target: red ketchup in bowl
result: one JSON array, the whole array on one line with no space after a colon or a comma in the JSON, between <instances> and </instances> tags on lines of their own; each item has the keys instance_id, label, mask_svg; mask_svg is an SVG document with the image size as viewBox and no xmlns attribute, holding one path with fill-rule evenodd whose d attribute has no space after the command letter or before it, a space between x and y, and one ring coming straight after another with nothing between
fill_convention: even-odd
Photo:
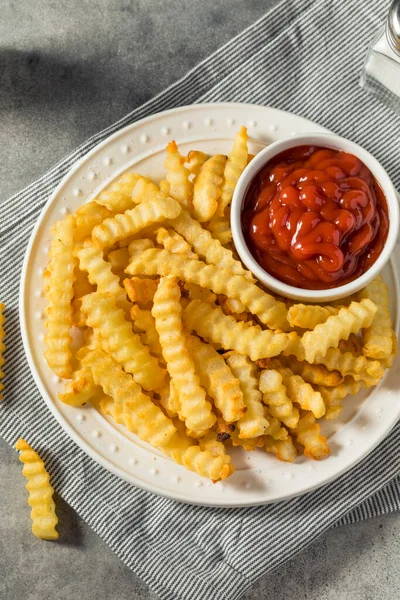
<instances>
[{"instance_id":1,"label":"red ketchup in bowl","mask_svg":"<svg viewBox=\"0 0 400 600\"><path fill-rule=\"evenodd\" d=\"M343 285L355 279L369 269L381 253L387 237L389 225L386 199L380 186L367 167L354 155L341 151L315 146L300 146L282 152L267 163L253 179L246 194L241 216L242 230L250 252L261 267L277 279L293 286L306 289L326 289Z\"/></svg>"}]
</instances>

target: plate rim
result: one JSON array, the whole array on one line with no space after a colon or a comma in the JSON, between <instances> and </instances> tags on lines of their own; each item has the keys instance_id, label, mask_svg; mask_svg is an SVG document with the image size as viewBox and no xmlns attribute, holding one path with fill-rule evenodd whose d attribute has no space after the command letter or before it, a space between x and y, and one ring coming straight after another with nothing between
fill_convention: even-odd
<instances>
[{"instance_id":1,"label":"plate rim","mask_svg":"<svg viewBox=\"0 0 400 600\"><path fill-rule=\"evenodd\" d=\"M155 113L129 124L110 135L96 145L75 162L68 171L61 179L45 203L33 228L25 252L20 276L19 295L19 322L24 351L32 376L44 401L59 424L80 449L108 471L121 478L129 483L154 494L187 504L220 508L235 508L265 505L287 500L304 495L327 485L349 471L357 464L367 457L388 435L396 425L398 417L385 428L371 446L361 455L351 460L334 473L314 484L305 484L305 488L301 492L295 491L278 498L243 501L242 499L237 503L227 502L215 503L207 499L197 498L188 495L183 490L178 493L168 490L161 489L149 481L145 481L128 473L103 456L86 441L70 424L67 419L60 411L49 395L36 367L33 357L30 351L27 327L27 312L25 308L27 300L26 288L27 284L27 272L33 246L38 232L43 222L49 208L63 186L75 173L79 169L97 153L110 143L125 135L129 130L158 118L162 118L189 110L202 110L220 108L243 108L249 110L253 108L269 110L278 113L282 116L289 115L313 126L317 129L327 131L327 129L305 118L277 108L249 103L233 102L210 102L181 106ZM392 266L393 276L398 290L399 288L398 260L394 252L389 262ZM101 187L108 185L106 180Z\"/></svg>"}]
</instances>

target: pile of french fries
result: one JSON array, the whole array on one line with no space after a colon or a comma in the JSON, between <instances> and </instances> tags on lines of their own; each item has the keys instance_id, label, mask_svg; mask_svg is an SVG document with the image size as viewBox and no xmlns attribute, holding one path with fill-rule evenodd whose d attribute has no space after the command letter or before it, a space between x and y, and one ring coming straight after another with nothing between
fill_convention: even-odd
<instances>
[{"instance_id":1,"label":"pile of french fries","mask_svg":"<svg viewBox=\"0 0 400 600\"><path fill-rule=\"evenodd\" d=\"M245 269L235 253L229 222L230 204L237 180L250 159L246 127L240 128L229 155L209 156L197 150L182 157L175 142L168 143L165 164L166 178L158 184L137 173L125 173L94 199L55 225L45 278L45 290L48 302L44 356L54 373L69 380L58 399L74 407L89 403L181 465L214 481L226 479L234 470L229 453L231 445L250 450L260 448L285 461L293 461L300 452L316 460L329 456L328 442L321 433L319 420L338 417L344 397L379 383L397 351L389 310L387 289L380 276L357 295L328 306L296 304L271 294ZM71 327L82 328L85 343L75 354L71 347Z\"/></svg>"}]
</instances>

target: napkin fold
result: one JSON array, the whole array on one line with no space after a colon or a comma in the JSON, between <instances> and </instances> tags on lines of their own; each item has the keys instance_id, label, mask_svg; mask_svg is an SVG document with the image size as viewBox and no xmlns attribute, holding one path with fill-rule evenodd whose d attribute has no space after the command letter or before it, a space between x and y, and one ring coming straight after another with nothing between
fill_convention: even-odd
<instances>
[{"instance_id":1,"label":"napkin fold","mask_svg":"<svg viewBox=\"0 0 400 600\"><path fill-rule=\"evenodd\" d=\"M400 118L358 86L358 82L367 47L385 17L386 3L367 3L362 0L283 0L268 13L166 90L118 122L88 140L45 175L3 204L0 214L0 281L1 299L7 306L6 398L0 405L0 434L12 445L21 434L40 452L49 468L55 489L134 571L164 600L238 599L255 580L298 553L331 526L349 523L400 509L400 425L360 464L331 484L304 496L276 504L244 509L207 508L185 505L143 491L109 473L81 451L56 422L41 397L29 372L22 345L18 319L18 292L21 264L31 230L51 192L76 161L102 140L122 127L161 110L196 102L225 101L242 101L277 107L309 118L366 147L384 164L396 186L400 187L400 173L398 167Z\"/></svg>"}]
</instances>

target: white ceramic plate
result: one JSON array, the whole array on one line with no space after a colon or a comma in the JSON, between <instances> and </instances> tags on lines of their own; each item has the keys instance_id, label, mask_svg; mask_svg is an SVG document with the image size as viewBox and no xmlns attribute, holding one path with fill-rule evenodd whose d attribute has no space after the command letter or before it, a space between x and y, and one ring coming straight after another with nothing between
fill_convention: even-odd
<instances>
[{"instance_id":1,"label":"white ceramic plate","mask_svg":"<svg viewBox=\"0 0 400 600\"><path fill-rule=\"evenodd\" d=\"M177 465L90 407L72 408L59 402L56 393L62 389L61 380L52 374L43 357L44 317L45 305L42 290L42 273L46 265L52 225L69 211L74 211L83 203L91 199L111 180L125 170L135 170L159 180L163 174L164 149L168 140L175 139L183 152L198 148L209 153L228 152L237 129L242 124L247 125L251 139L250 152L255 153L268 143L295 133L322 131L320 127L300 117L271 108L242 104L205 104L179 108L161 113L140 121L118 132L99 145L78 162L62 181L45 206L31 237L23 266L20 297L20 316L23 340L29 365L42 396L56 418L76 443L94 459L117 475L142 488L180 501L211 506L244 506L261 504L285 499L302 494L335 479L362 459L386 436L399 417L400 407L397 396L400 382L399 360L378 388L367 391L345 401L345 408L338 421L326 423L325 433L330 437L331 456L320 463L300 456L293 464L283 463L262 451L247 453L235 448L232 456L237 471L226 481L214 484ZM395 255L383 274L391 292L393 321L398 325L399 285L396 274L398 268Z\"/></svg>"}]
</instances>

